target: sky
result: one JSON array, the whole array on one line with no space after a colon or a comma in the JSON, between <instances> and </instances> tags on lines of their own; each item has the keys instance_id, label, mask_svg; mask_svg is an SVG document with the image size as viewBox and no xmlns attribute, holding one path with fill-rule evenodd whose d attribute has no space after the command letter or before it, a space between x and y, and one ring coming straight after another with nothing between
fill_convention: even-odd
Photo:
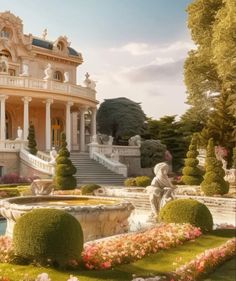
<instances>
[{"instance_id":1,"label":"sky","mask_svg":"<svg viewBox=\"0 0 236 281\"><path fill-rule=\"evenodd\" d=\"M77 76L78 83L82 85L86 71L90 74L90 78L97 82L97 98L100 103L109 98L126 97L140 103L147 117L157 119L165 115L182 115L188 107L185 103L186 97L186 91L183 81L183 63L188 51L194 47L186 25L187 17L185 10L191 0L64 0L0 0L1 12L9 10L23 20L25 35L30 33L36 36L40 36L46 27L48 31L47 40L54 41L61 35L66 35L73 48L82 53L84 62L78 69Z\"/></svg>"}]
</instances>

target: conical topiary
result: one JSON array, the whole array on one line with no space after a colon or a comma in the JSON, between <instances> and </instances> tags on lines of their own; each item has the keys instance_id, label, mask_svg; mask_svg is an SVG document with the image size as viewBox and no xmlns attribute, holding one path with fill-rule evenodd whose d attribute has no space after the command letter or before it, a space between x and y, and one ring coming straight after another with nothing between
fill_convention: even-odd
<instances>
[{"instance_id":1,"label":"conical topiary","mask_svg":"<svg viewBox=\"0 0 236 281\"><path fill-rule=\"evenodd\" d=\"M197 150L197 141L196 136L193 136L189 147L189 151L187 153L187 157L185 160L185 166L182 171L183 175L181 178L181 181L185 183L183 184L190 185L198 185L203 181L202 172L198 167L197 168L199 162L197 158L198 154L199 154Z\"/></svg>"},{"instance_id":2,"label":"conical topiary","mask_svg":"<svg viewBox=\"0 0 236 281\"><path fill-rule=\"evenodd\" d=\"M64 133L62 133L61 138L61 146L56 159L56 163L54 181L55 187L58 189L66 190L67 189L72 189L76 188L77 183L76 179L73 175L76 173L76 169L69 158L70 157L70 153L67 148L67 146L66 137Z\"/></svg>"},{"instance_id":3,"label":"conical topiary","mask_svg":"<svg viewBox=\"0 0 236 281\"><path fill-rule=\"evenodd\" d=\"M28 148L30 153L34 155L38 154L37 153L37 144L35 138L35 131L34 126L32 123L29 127L28 134L28 138L27 136L28 142Z\"/></svg>"},{"instance_id":4,"label":"conical topiary","mask_svg":"<svg viewBox=\"0 0 236 281\"><path fill-rule=\"evenodd\" d=\"M224 180L225 172L223 168L221 167L223 166L221 161L216 159L215 153L215 149L213 139L210 139L208 142L205 165L206 171L203 182L201 184L201 189L204 193L205 195L210 196L217 195L222 195L228 193L229 189L229 183Z\"/></svg>"}]
</instances>

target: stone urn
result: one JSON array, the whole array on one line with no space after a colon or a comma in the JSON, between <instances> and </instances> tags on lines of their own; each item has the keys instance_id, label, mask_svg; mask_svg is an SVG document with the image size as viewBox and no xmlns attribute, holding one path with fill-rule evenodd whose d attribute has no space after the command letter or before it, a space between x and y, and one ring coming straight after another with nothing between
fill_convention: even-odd
<instances>
[{"instance_id":1,"label":"stone urn","mask_svg":"<svg viewBox=\"0 0 236 281\"><path fill-rule=\"evenodd\" d=\"M53 189L53 180L51 179L37 179L33 181L30 187L31 187L32 194L36 196L44 195L48 195L52 193Z\"/></svg>"}]
</instances>

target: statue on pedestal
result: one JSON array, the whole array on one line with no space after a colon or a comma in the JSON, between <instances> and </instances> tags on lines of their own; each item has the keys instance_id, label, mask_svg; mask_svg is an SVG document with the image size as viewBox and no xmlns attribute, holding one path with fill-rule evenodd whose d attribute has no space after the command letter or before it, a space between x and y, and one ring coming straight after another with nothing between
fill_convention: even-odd
<instances>
[{"instance_id":1,"label":"statue on pedestal","mask_svg":"<svg viewBox=\"0 0 236 281\"><path fill-rule=\"evenodd\" d=\"M164 162L162 162L157 164L154 168L155 177L153 179L150 186L146 187L146 192L148 193L152 211L152 212L155 216L163 206L169 201L174 199L173 191L175 188L168 177L169 165Z\"/></svg>"},{"instance_id":2,"label":"statue on pedestal","mask_svg":"<svg viewBox=\"0 0 236 281\"><path fill-rule=\"evenodd\" d=\"M112 160L115 162L119 162L119 153L117 149L115 149L112 153L110 157L111 157L111 161Z\"/></svg>"},{"instance_id":3,"label":"statue on pedestal","mask_svg":"<svg viewBox=\"0 0 236 281\"><path fill-rule=\"evenodd\" d=\"M50 152L50 157L51 159L49 163L51 164L55 164L56 162L57 152L55 148L56 147L52 147L52 150Z\"/></svg>"},{"instance_id":4,"label":"statue on pedestal","mask_svg":"<svg viewBox=\"0 0 236 281\"><path fill-rule=\"evenodd\" d=\"M62 82L67 83L69 82L69 72L64 72L64 81Z\"/></svg>"},{"instance_id":5,"label":"statue on pedestal","mask_svg":"<svg viewBox=\"0 0 236 281\"><path fill-rule=\"evenodd\" d=\"M8 58L5 56L1 56L0 59L0 73L3 73L8 74L9 65L8 62Z\"/></svg>"},{"instance_id":6,"label":"statue on pedestal","mask_svg":"<svg viewBox=\"0 0 236 281\"><path fill-rule=\"evenodd\" d=\"M43 80L50 80L52 77L52 67L50 63L49 63L44 71L45 77L44 76Z\"/></svg>"},{"instance_id":7,"label":"statue on pedestal","mask_svg":"<svg viewBox=\"0 0 236 281\"><path fill-rule=\"evenodd\" d=\"M23 64L22 67L22 73L19 75L22 77L28 77L29 75L29 66L27 64Z\"/></svg>"},{"instance_id":8,"label":"statue on pedestal","mask_svg":"<svg viewBox=\"0 0 236 281\"><path fill-rule=\"evenodd\" d=\"M141 144L141 136L139 135L134 135L136 136L132 136L128 141L128 145L131 146L139 146L140 148Z\"/></svg>"},{"instance_id":9,"label":"statue on pedestal","mask_svg":"<svg viewBox=\"0 0 236 281\"><path fill-rule=\"evenodd\" d=\"M16 140L22 140L23 129L22 131L22 129L19 125L17 131L17 136Z\"/></svg>"}]
</instances>

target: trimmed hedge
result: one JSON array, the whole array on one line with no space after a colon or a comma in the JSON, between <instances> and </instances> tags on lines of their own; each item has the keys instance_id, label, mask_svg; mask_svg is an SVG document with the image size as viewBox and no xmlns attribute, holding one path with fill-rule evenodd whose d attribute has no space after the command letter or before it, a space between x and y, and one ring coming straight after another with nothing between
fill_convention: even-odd
<instances>
[{"instance_id":1,"label":"trimmed hedge","mask_svg":"<svg viewBox=\"0 0 236 281\"><path fill-rule=\"evenodd\" d=\"M64 267L72 260L79 260L83 247L83 233L79 222L71 215L61 210L53 209L35 209L19 218L16 222L13 233L13 239L14 251L17 257L21 259L26 260L29 262L36 262L43 265L50 263L50 264L57 265Z\"/></svg>"},{"instance_id":2,"label":"trimmed hedge","mask_svg":"<svg viewBox=\"0 0 236 281\"><path fill-rule=\"evenodd\" d=\"M133 186L136 187L146 187L151 184L151 178L147 176L139 176L135 178L129 178L124 181L124 185L127 187Z\"/></svg>"},{"instance_id":3,"label":"trimmed hedge","mask_svg":"<svg viewBox=\"0 0 236 281\"><path fill-rule=\"evenodd\" d=\"M77 180L76 179L73 175L76 173L76 169L69 158L70 157L70 153L67 148L66 136L65 136L64 132L61 137L61 147L58 153L58 155L56 159L56 163L54 180L55 188L58 189L64 190L68 190L76 188L77 184Z\"/></svg>"},{"instance_id":4,"label":"trimmed hedge","mask_svg":"<svg viewBox=\"0 0 236 281\"><path fill-rule=\"evenodd\" d=\"M181 178L181 180L184 184L191 185L198 185L203 181L202 172L198 167L197 168L199 162L197 158L198 154L199 154L197 150L197 141L195 136L193 136L189 147L189 151L187 153L187 157L185 160L185 166L182 171L183 175Z\"/></svg>"},{"instance_id":5,"label":"trimmed hedge","mask_svg":"<svg viewBox=\"0 0 236 281\"><path fill-rule=\"evenodd\" d=\"M202 232L212 231L213 225L213 219L211 214L208 208L203 204L195 200L191 199L180 199L174 200L169 202L161 209L158 217L160 221L168 223L190 223L190 224L201 228Z\"/></svg>"},{"instance_id":6,"label":"trimmed hedge","mask_svg":"<svg viewBox=\"0 0 236 281\"><path fill-rule=\"evenodd\" d=\"M206 165L206 173L205 173L203 182L201 184L201 189L204 193L207 196L220 195L227 194L229 190L229 183L224 180L225 172L223 168L222 167L223 165L221 161L216 159L215 153L215 149L213 139L210 139L208 143L207 150Z\"/></svg>"},{"instance_id":7,"label":"trimmed hedge","mask_svg":"<svg viewBox=\"0 0 236 281\"><path fill-rule=\"evenodd\" d=\"M101 186L96 184L89 184L85 185L80 188L81 192L82 195L86 195L93 194L94 191L100 188L101 188Z\"/></svg>"}]
</instances>

